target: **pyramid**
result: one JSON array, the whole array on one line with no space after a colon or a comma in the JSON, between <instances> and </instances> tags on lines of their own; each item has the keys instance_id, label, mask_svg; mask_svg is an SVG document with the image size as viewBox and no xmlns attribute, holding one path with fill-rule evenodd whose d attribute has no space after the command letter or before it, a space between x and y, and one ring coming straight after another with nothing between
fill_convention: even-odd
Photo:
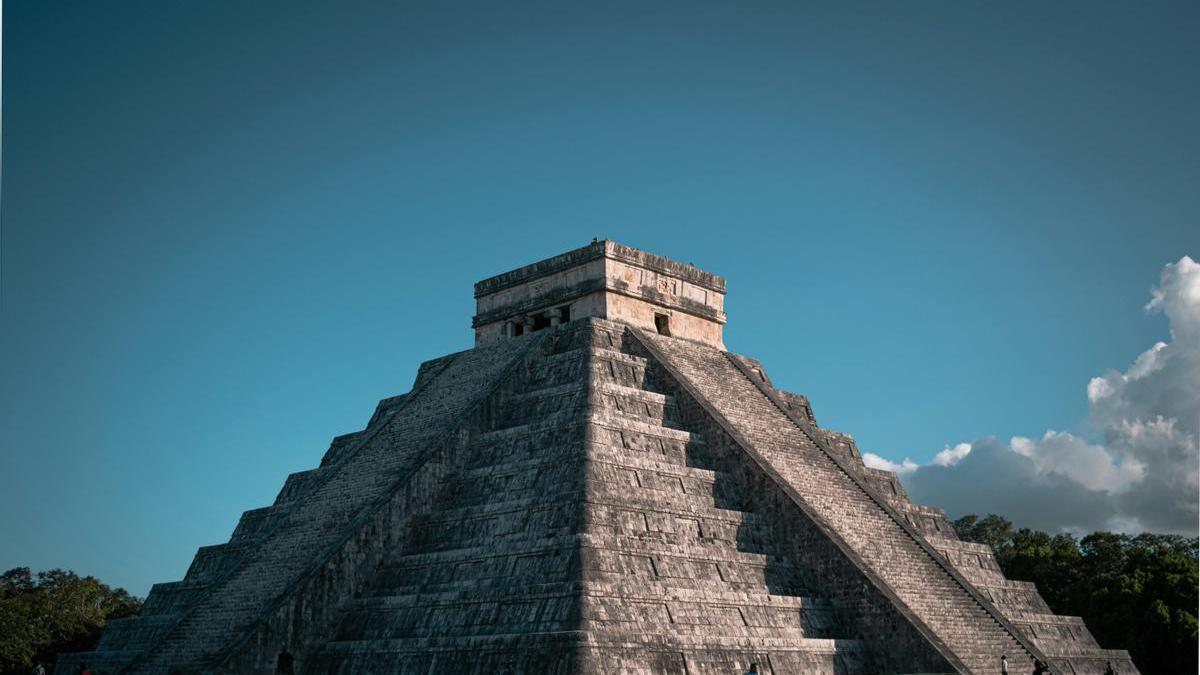
<instances>
[{"instance_id":1,"label":"pyramid","mask_svg":"<svg viewBox=\"0 0 1200 675\"><path fill-rule=\"evenodd\" d=\"M1005 579L989 547L958 540L943 511L910 503L896 474L866 467L851 436L819 427L806 397L774 388L761 363L723 349L725 279L609 240L595 243L477 283L476 347L423 363L410 392L381 401L363 430L335 438L317 468L289 475L273 505L245 512L227 543L200 548L182 581L154 585L139 616L110 622L95 652L62 656L56 673L74 673L82 660L103 673L596 673L731 674L757 667L759 673L998 673L1002 653L1014 673L1031 671L1034 657L1049 663L1055 673L1137 673L1126 651L1100 649L1080 618L1054 615L1032 584Z\"/></svg>"}]
</instances>

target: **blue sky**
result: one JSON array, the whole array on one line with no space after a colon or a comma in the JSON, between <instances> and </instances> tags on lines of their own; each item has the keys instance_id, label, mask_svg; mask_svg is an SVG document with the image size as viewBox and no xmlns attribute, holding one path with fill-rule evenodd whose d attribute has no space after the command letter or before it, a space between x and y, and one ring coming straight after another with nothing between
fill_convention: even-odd
<instances>
[{"instance_id":1,"label":"blue sky","mask_svg":"<svg viewBox=\"0 0 1200 675\"><path fill-rule=\"evenodd\" d=\"M0 566L69 567L144 594L152 582L180 578L197 546L225 541L243 510L271 503L287 472L316 466L331 437L363 427L378 399L407 390L419 362L471 345L472 281L605 237L697 265L729 279L727 346L762 360L778 386L810 395L820 424L854 434L865 451L924 464L955 443L1066 430L1094 444L1105 436L1089 419L1088 382L1170 337L1168 316L1142 311L1166 264L1200 255L1200 40L1200 6L1195 3L522 3L354 3L7 2L3 19L3 199L0 205L0 440Z\"/></svg>"}]
</instances>

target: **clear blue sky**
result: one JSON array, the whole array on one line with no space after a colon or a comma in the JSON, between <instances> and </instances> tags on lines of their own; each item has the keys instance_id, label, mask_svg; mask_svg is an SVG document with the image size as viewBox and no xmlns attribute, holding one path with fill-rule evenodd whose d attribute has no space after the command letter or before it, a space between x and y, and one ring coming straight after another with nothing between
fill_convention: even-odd
<instances>
[{"instance_id":1,"label":"clear blue sky","mask_svg":"<svg viewBox=\"0 0 1200 675\"><path fill-rule=\"evenodd\" d=\"M420 361L471 346L472 281L605 237L698 265L729 279L727 345L762 360L779 386L810 395L821 424L854 434L865 450L923 461L955 441L1073 428L1087 415L1086 382L1168 336L1166 319L1141 311L1164 263L1200 253L1200 3L523 3L9 2L3 16L2 348L0 566L69 567L144 594L152 582L179 579L197 546L225 541L243 510L270 504L287 473L316 466L331 437L363 427L378 399L406 391Z\"/></svg>"}]
</instances>

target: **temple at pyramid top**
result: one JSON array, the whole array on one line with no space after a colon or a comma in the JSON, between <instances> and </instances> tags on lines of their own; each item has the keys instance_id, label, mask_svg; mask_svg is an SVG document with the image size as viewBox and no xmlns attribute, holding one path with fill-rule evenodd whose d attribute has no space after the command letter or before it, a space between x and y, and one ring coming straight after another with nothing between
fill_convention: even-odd
<instances>
[{"instance_id":1,"label":"temple at pyramid top","mask_svg":"<svg viewBox=\"0 0 1200 675\"><path fill-rule=\"evenodd\" d=\"M696 267L607 240L599 240L585 246L475 283L476 313L473 322L478 347L586 317L609 319L673 337L680 337L723 349L725 279Z\"/></svg>"}]
</instances>

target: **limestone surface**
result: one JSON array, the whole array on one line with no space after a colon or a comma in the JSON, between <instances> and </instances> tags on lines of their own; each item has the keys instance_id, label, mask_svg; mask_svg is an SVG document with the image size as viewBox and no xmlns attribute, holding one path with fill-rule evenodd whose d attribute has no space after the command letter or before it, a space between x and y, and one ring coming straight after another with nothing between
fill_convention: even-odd
<instances>
[{"instance_id":1,"label":"limestone surface","mask_svg":"<svg viewBox=\"0 0 1200 675\"><path fill-rule=\"evenodd\" d=\"M200 548L184 580L154 586L139 617L110 622L95 653L63 655L56 673L74 673L81 660L103 673L625 673L668 674L789 673L996 673L1003 653L1013 673L1030 672L1036 657L1061 674L1137 673L1126 652L1101 649L1078 618L1053 615L1032 585L1004 579L989 548L958 540L941 510L911 504L895 474L866 468L852 437L819 427L807 397L775 389L759 361L725 352L710 326L682 337L648 321L589 315L504 333L488 333L476 348L426 362L410 392L382 401L363 430L335 438L318 467L288 476L273 505L245 512L227 543ZM623 253L622 265L645 264L716 288L720 277ZM570 260L516 274L497 286L516 287L555 274L571 283ZM491 326L504 324L504 303L490 298ZM543 286L548 305L522 304L535 314L563 299ZM606 258L581 254L580 266Z\"/></svg>"}]
</instances>

